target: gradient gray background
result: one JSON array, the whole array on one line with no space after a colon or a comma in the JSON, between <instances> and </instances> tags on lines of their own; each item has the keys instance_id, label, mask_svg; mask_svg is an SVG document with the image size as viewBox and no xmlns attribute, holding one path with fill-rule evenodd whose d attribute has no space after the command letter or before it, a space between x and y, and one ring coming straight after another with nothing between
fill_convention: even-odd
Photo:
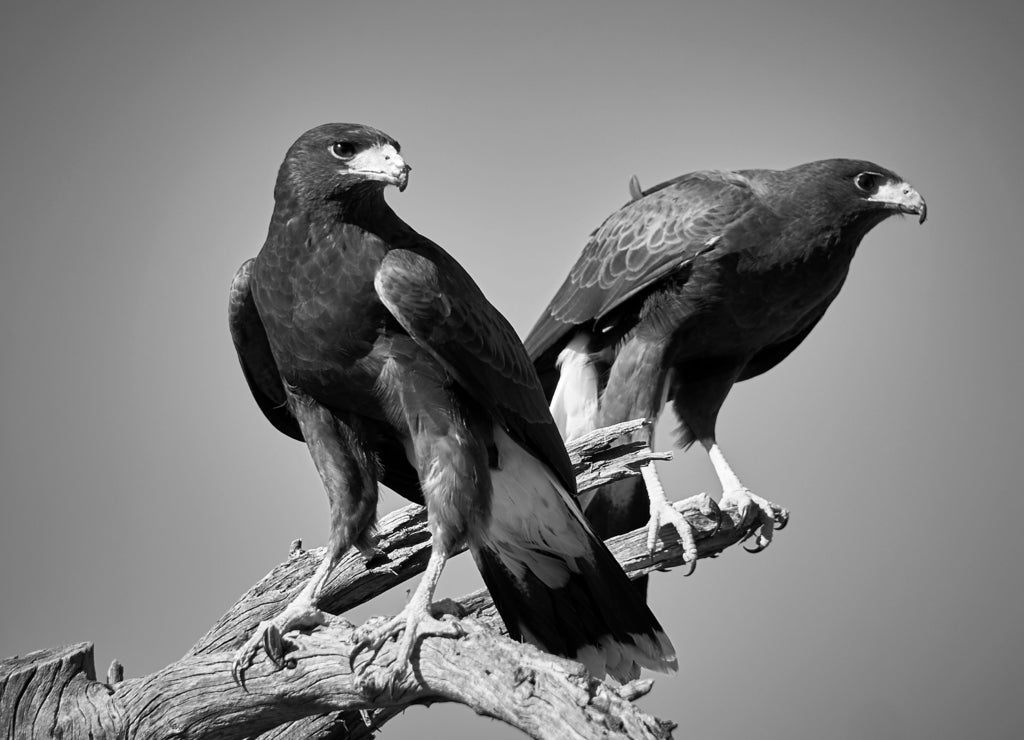
<instances>
[{"instance_id":1,"label":"gradient gray background","mask_svg":"<svg viewBox=\"0 0 1024 740\"><path fill-rule=\"evenodd\" d=\"M1011 737L1024 721L1022 425L1022 297L1022 17L1016 3L867 2L534 3L226 3L6 3L0 35L0 594L0 657L78 640L95 640L100 671L115 656L137 677L179 657L242 591L284 557L292 537L323 545L327 523L326 499L304 448L280 435L262 418L239 371L226 327L226 290L237 265L258 251L266 232L277 165L294 137L313 125L332 120L369 122L398 138L414 170L409 191L387 195L402 218L455 254L520 331L528 330L597 223L625 201L632 172L647 186L697 168L783 167L832 155L870 158L903 174L929 199L930 221L892 220L868 235L841 296L805 345L777 369L733 390L719 423L720 441L752 489L791 508L792 526L761 556L730 551L686 580L674 573L654 578L652 602L681 654L681 673L658 681L644 708L679 722L678 738ZM387 727L385 737L513 737L511 731L456 706L411 710ZM706 456L695 451L660 468L678 497L717 488ZM438 595L461 595L479 582L465 556L447 571ZM400 588L357 616L399 609L406 591ZM665 419L658 440L667 446L672 425Z\"/></svg>"}]
</instances>

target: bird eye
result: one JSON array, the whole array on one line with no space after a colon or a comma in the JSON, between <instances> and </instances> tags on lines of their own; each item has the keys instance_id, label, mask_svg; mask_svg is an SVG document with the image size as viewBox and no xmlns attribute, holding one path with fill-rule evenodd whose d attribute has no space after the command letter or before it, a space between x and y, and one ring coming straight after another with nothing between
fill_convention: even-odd
<instances>
[{"instance_id":1,"label":"bird eye","mask_svg":"<svg viewBox=\"0 0 1024 740\"><path fill-rule=\"evenodd\" d=\"M866 192L875 192L885 179L881 174L872 172L862 172L854 178L855 186L859 189Z\"/></svg>"},{"instance_id":2,"label":"bird eye","mask_svg":"<svg viewBox=\"0 0 1024 740\"><path fill-rule=\"evenodd\" d=\"M356 147L350 142L342 141L333 143L329 150L333 156L341 160L349 160L356 154Z\"/></svg>"}]
</instances>

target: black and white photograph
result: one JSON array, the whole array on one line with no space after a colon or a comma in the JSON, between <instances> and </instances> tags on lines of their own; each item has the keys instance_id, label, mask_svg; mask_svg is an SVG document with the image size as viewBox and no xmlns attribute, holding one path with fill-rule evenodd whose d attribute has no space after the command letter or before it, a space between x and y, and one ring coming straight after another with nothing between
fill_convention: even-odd
<instances>
[{"instance_id":1,"label":"black and white photograph","mask_svg":"<svg viewBox=\"0 0 1024 740\"><path fill-rule=\"evenodd\" d=\"M1024 10L1014 2L742 0L546 2L6 0L0 35L0 735L11 740L322 740L411 739L810 740L1014 738L1024 726L1024 496L1019 455L1024 451L1024 242L1017 226L1024 204Z\"/></svg>"}]
</instances>

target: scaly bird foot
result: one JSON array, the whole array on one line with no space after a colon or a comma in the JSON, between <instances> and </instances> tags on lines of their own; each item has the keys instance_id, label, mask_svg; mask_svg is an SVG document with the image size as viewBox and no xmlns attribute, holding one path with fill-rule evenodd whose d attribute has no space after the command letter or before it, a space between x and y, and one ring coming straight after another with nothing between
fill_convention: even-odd
<instances>
[{"instance_id":1,"label":"scaly bird foot","mask_svg":"<svg viewBox=\"0 0 1024 740\"><path fill-rule=\"evenodd\" d=\"M760 526L753 528L745 539L756 536L755 545L751 548L744 547L748 552L755 553L762 551L772 542L775 529L781 530L788 524L789 516L788 510L778 506L744 488L740 488L724 493L722 497L721 506L735 507L744 520L751 506L757 507Z\"/></svg>"},{"instance_id":2,"label":"scaly bird foot","mask_svg":"<svg viewBox=\"0 0 1024 740\"><path fill-rule=\"evenodd\" d=\"M701 514L716 521L716 530L720 519L720 511L717 504L706 494L702 493L679 502L675 507L662 497L650 496L650 517L647 527L647 548L649 553L653 553L661 525L665 523L672 525L678 534L683 548L683 560L691 567L683 576L689 576L694 572L698 555L694 529L677 507L697 509Z\"/></svg>"},{"instance_id":3,"label":"scaly bird foot","mask_svg":"<svg viewBox=\"0 0 1024 740\"><path fill-rule=\"evenodd\" d=\"M352 670L356 673L355 664L357 656L366 649L372 650L372 655L364 662L358 672L364 672L388 641L402 636L396 660L391 668L389 681L393 682L407 668L416 643L420 638L431 636L461 637L467 633L454 616L453 602L445 600L431 605L427 610L410 602L398 615L377 626L365 625L353 632L351 640L354 644L349 659ZM431 612L446 615L446 619L436 618Z\"/></svg>"},{"instance_id":4,"label":"scaly bird foot","mask_svg":"<svg viewBox=\"0 0 1024 740\"><path fill-rule=\"evenodd\" d=\"M683 576L689 576L694 572L698 556L693 528L685 518L668 501L652 460L641 467L640 471L648 493L650 518L647 529L647 550L652 554L662 522L670 523L679 535L684 551L683 561L689 564L689 569ZM696 502L697 508L710 517L713 513L717 519L720 513L712 500L703 493L680 502L686 506Z\"/></svg>"},{"instance_id":5,"label":"scaly bird foot","mask_svg":"<svg viewBox=\"0 0 1024 740\"><path fill-rule=\"evenodd\" d=\"M232 666L232 676L237 684L244 687L244 673L252 664L261 647L278 670L285 667L286 642L283 635L289 631L326 624L328 616L307 600L299 598L293 601L279 614L273 619L261 622L248 640L235 654Z\"/></svg>"}]
</instances>

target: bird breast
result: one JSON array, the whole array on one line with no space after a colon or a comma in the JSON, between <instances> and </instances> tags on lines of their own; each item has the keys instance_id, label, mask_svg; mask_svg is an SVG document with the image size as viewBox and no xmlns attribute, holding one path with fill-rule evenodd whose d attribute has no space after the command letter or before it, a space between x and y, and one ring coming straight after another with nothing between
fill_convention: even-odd
<instances>
[{"instance_id":1,"label":"bird breast","mask_svg":"<svg viewBox=\"0 0 1024 740\"><path fill-rule=\"evenodd\" d=\"M683 292L693 292L685 302L692 309L686 320L677 324L676 343L682 352L698 354L741 354L782 341L802 331L819 317L835 296L848 273L849 262L826 249L805 253L802 259L783 262L735 264L730 268L720 267L716 273L683 288Z\"/></svg>"}]
</instances>

